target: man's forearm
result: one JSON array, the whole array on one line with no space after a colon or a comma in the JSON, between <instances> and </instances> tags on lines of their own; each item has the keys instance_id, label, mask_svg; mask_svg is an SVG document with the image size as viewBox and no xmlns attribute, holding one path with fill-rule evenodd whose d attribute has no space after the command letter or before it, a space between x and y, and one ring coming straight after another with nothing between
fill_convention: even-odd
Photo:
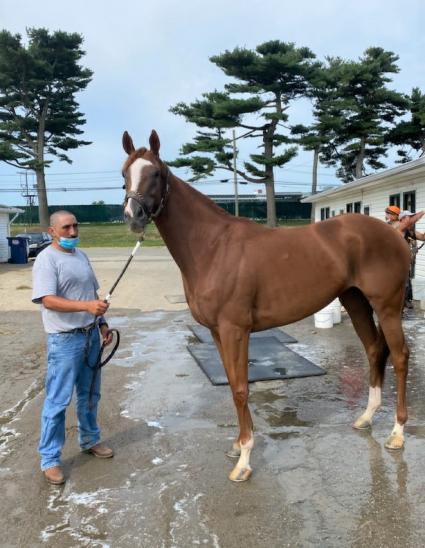
<instances>
[{"instance_id":1,"label":"man's forearm","mask_svg":"<svg viewBox=\"0 0 425 548\"><path fill-rule=\"evenodd\" d=\"M81 301L65 299L65 298L54 295L50 295L42 298L42 301L45 308L56 311L61 312L84 312L88 311L88 301Z\"/></svg>"}]
</instances>

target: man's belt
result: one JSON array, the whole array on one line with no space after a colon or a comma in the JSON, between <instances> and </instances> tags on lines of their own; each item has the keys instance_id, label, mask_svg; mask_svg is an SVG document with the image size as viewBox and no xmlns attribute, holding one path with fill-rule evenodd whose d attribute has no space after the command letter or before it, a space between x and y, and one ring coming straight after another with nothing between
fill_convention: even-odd
<instances>
[{"instance_id":1,"label":"man's belt","mask_svg":"<svg viewBox=\"0 0 425 548\"><path fill-rule=\"evenodd\" d=\"M78 328L75 328L71 330L62 332L60 333L88 333L98 326L98 321L95 321L87 326Z\"/></svg>"}]
</instances>

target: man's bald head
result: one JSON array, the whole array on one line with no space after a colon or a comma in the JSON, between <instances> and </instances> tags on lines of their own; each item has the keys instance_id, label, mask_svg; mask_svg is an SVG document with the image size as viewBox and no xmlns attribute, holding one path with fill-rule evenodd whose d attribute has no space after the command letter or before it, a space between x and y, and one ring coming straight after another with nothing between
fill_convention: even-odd
<instances>
[{"instance_id":1,"label":"man's bald head","mask_svg":"<svg viewBox=\"0 0 425 548\"><path fill-rule=\"evenodd\" d=\"M61 224L61 223L64 219L64 217L73 217L76 221L76 218L74 214L66 210L60 210L55 212L50 216L50 220L49 223L51 227L55 228Z\"/></svg>"}]
</instances>

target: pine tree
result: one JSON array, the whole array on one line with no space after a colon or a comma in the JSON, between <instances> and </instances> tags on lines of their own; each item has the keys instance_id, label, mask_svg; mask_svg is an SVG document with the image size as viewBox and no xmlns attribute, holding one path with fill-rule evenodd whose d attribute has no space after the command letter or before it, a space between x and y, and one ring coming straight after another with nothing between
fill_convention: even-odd
<instances>
[{"instance_id":1,"label":"pine tree","mask_svg":"<svg viewBox=\"0 0 425 548\"><path fill-rule=\"evenodd\" d=\"M363 57L358 61L345 61L339 58L328 58L328 87L326 112L332 127L332 136L327 147L322 150L322 159L329 165L338 167L337 173L346 183L365 174L365 169L367 165L375 170L386 167L380 159L386 156L388 146L386 136L389 130L394 126L396 119L404 114L408 105L408 100L404 95L388 88L387 85L392 79L387 75L399 72L397 64L398 56L375 46L366 50Z\"/></svg>"},{"instance_id":2,"label":"pine tree","mask_svg":"<svg viewBox=\"0 0 425 548\"><path fill-rule=\"evenodd\" d=\"M181 103L170 109L173 113L184 116L186 120L201 128L192 143L184 144L180 153L184 156L171 163L176 166L187 166L192 169L195 180L211 175L216 169L233 170L232 162L231 139L227 130L231 128L241 128L244 132L243 138L260 140L260 153L250 155L250 161L244 162L244 168L236 170L246 181L265 184L267 201L267 219L270 226L276 226L275 192L274 187L274 168L283 166L295 156L297 151L295 146L288 146L282 150L282 146L293 144L291 136L285 134L285 123L288 119L287 111L291 101L306 94L309 87L309 82L318 64L314 61L315 55L307 48L296 48L294 44L277 41L269 41L258 46L254 51L239 47L209 59L223 70L225 74L235 80L225 86L225 91L221 92L205 93L201 99L190 104Z\"/></svg>"},{"instance_id":3,"label":"pine tree","mask_svg":"<svg viewBox=\"0 0 425 548\"><path fill-rule=\"evenodd\" d=\"M386 142L401 147L397 152L400 158L399 163L403 163L412 160L412 152L421 156L425 154L425 94L422 93L419 88L415 87L412 91L409 102L410 119L402 121L390 131L386 137Z\"/></svg>"},{"instance_id":4,"label":"pine tree","mask_svg":"<svg viewBox=\"0 0 425 548\"><path fill-rule=\"evenodd\" d=\"M0 31L0 160L19 168L35 171L39 204L39 220L42 227L48 226L48 208L45 178L45 168L53 162L45 156L50 155L71 164L70 159L65 152L90 143L76 137L83 133L80 128L85 122L83 115L79 110L75 95L86 87L91 79L92 73L89 69L81 67L79 63L85 52L81 48L83 38L80 34L57 31L50 34L47 29L27 29L28 45L24 45L19 34L13 35L6 30Z\"/></svg>"}]
</instances>

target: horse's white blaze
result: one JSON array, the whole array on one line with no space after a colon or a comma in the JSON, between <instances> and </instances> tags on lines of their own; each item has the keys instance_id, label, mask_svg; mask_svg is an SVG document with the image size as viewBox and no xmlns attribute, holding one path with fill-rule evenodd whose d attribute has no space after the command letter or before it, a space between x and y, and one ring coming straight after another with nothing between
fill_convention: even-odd
<instances>
[{"instance_id":1,"label":"horse's white blaze","mask_svg":"<svg viewBox=\"0 0 425 548\"><path fill-rule=\"evenodd\" d=\"M141 179L143 170L145 166L153 166L152 162L149 161L142 158L138 158L131 164L129 169L130 179L130 191L136 192ZM133 213L131 203L132 198L129 198L124 211L133 217Z\"/></svg>"},{"instance_id":2,"label":"horse's white blaze","mask_svg":"<svg viewBox=\"0 0 425 548\"><path fill-rule=\"evenodd\" d=\"M366 409L362 416L364 418L370 421L372 420L373 416L378 408L380 407L381 403L381 387L369 387L369 395L368 404Z\"/></svg>"}]
</instances>

